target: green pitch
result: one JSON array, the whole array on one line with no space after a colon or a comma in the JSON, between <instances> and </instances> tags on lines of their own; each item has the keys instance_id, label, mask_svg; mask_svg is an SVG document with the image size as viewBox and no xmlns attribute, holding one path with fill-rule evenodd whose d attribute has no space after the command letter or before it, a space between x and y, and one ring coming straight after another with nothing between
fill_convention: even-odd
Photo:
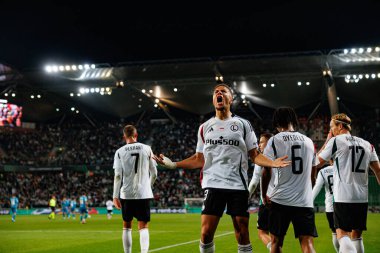
<instances>
[{"instance_id":1,"label":"green pitch","mask_svg":"<svg viewBox=\"0 0 380 253\"><path fill-rule=\"evenodd\" d=\"M87 224L80 224L78 220L62 220L59 215L54 221L48 220L46 215L38 216L18 216L16 222L12 224L10 215L0 215L0 252L5 253L11 252L18 253L46 252L63 253L72 252L76 253L87 252L91 253L100 252L123 252L121 239L122 223L120 215L114 215L111 220L107 220L106 215L94 215L88 219ZM159 253L180 252L186 253L199 252L198 247L200 232L200 214L156 214L151 216L150 231L150 251ZM216 252L237 252L237 247L232 228L232 224L229 216L224 215L218 227L215 240ZM368 214L368 230L364 234L365 249L367 253L379 252L378 236L380 232L380 214ZM316 221L319 237L315 239L315 247L317 252L334 252L331 240L331 234L324 214L316 214ZM254 252L268 252L262 243L257 238L256 221L257 215L252 215L250 224L251 238ZM284 252L301 252L298 241L294 239L293 228L289 228L284 244ZM133 229L133 252L139 252L139 235L135 223Z\"/></svg>"}]
</instances>

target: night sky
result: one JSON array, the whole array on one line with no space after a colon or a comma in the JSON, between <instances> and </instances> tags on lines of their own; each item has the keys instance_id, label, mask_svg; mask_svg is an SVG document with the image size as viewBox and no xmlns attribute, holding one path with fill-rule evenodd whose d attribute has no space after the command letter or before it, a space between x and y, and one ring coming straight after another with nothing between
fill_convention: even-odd
<instances>
[{"instance_id":1,"label":"night sky","mask_svg":"<svg viewBox=\"0 0 380 253\"><path fill-rule=\"evenodd\" d=\"M90 2L80 4L66 1L14 1L0 1L0 61L21 70L42 67L46 62L69 63L105 63L116 64L120 62L202 57L211 57L216 59L221 56L256 54L335 49L359 46L374 46L380 44L380 5L379 1L358 1L354 4L343 1L315 1L306 6L305 1L282 1L278 4L274 1L250 5L205 6L205 2L198 4L192 1L187 4L180 1L172 6L162 5L161 1L153 3L144 1L131 5L129 1L124 1L125 8L117 1L108 0L96 5Z\"/></svg>"}]
</instances>

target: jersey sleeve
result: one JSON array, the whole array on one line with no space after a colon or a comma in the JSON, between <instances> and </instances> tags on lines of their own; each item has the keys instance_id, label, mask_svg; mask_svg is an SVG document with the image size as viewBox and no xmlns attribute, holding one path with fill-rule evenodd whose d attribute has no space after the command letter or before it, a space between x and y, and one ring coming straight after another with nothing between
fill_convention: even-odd
<instances>
[{"instance_id":1,"label":"jersey sleeve","mask_svg":"<svg viewBox=\"0 0 380 253\"><path fill-rule=\"evenodd\" d=\"M274 144L274 137L271 137L268 141L263 153L266 156L273 160L276 159L276 152Z\"/></svg>"},{"instance_id":2,"label":"jersey sleeve","mask_svg":"<svg viewBox=\"0 0 380 253\"><path fill-rule=\"evenodd\" d=\"M245 137L245 141L247 148L248 151L258 147L257 142L257 138L255 134L252 125L248 122L250 121L244 120L243 123L247 133Z\"/></svg>"},{"instance_id":3,"label":"jersey sleeve","mask_svg":"<svg viewBox=\"0 0 380 253\"><path fill-rule=\"evenodd\" d=\"M151 183L150 181L151 186L153 185L157 177L157 165L156 161L153 160L153 153L151 149L151 147L149 147L149 154L150 152L149 159L149 165L150 177Z\"/></svg>"},{"instance_id":4,"label":"jersey sleeve","mask_svg":"<svg viewBox=\"0 0 380 253\"><path fill-rule=\"evenodd\" d=\"M119 150L115 152L114 161L113 167L115 172L115 176L117 175L121 175L122 169L121 158L119 152Z\"/></svg>"},{"instance_id":5,"label":"jersey sleeve","mask_svg":"<svg viewBox=\"0 0 380 253\"><path fill-rule=\"evenodd\" d=\"M202 124L199 128L198 133L198 137L196 149L196 152L203 153L204 143L205 139L204 141L204 124Z\"/></svg>"},{"instance_id":6,"label":"jersey sleeve","mask_svg":"<svg viewBox=\"0 0 380 253\"><path fill-rule=\"evenodd\" d=\"M370 158L370 162L377 161L379 161L377 154L373 145L371 145L371 151Z\"/></svg>"},{"instance_id":7,"label":"jersey sleeve","mask_svg":"<svg viewBox=\"0 0 380 253\"><path fill-rule=\"evenodd\" d=\"M323 172L319 171L317 177L316 182L314 186L312 191L313 197L313 202L317 196L322 188L324 184L324 183L321 173Z\"/></svg>"},{"instance_id":8,"label":"jersey sleeve","mask_svg":"<svg viewBox=\"0 0 380 253\"><path fill-rule=\"evenodd\" d=\"M323 159L324 161L328 161L335 155L336 149L336 137L334 137L330 139L323 150L319 153L319 157ZM335 149L334 147L335 145Z\"/></svg>"}]
</instances>

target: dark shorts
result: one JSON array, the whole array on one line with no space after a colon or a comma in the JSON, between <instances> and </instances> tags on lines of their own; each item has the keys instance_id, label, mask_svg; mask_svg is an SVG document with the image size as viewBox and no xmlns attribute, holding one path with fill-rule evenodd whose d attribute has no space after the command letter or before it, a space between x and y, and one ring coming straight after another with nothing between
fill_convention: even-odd
<instances>
[{"instance_id":1,"label":"dark shorts","mask_svg":"<svg viewBox=\"0 0 380 253\"><path fill-rule=\"evenodd\" d=\"M368 206L368 203L348 203L334 202L334 223L335 227L343 230L347 232L354 230L367 230L366 226Z\"/></svg>"},{"instance_id":2,"label":"dark shorts","mask_svg":"<svg viewBox=\"0 0 380 253\"><path fill-rule=\"evenodd\" d=\"M122 215L124 222L128 222L132 221L134 217L139 221L149 222L150 220L150 199L120 199L120 200L122 207Z\"/></svg>"},{"instance_id":3,"label":"dark shorts","mask_svg":"<svg viewBox=\"0 0 380 253\"><path fill-rule=\"evenodd\" d=\"M112 214L112 210L107 210L108 215L109 214Z\"/></svg>"},{"instance_id":4,"label":"dark shorts","mask_svg":"<svg viewBox=\"0 0 380 253\"><path fill-rule=\"evenodd\" d=\"M273 202L272 201L269 211L269 230L271 234L278 236L285 236L291 221L294 228L294 232L296 239L300 236L310 236L317 237L318 235L316 230L315 223L314 209L305 207L298 207L283 205Z\"/></svg>"},{"instance_id":5,"label":"dark shorts","mask_svg":"<svg viewBox=\"0 0 380 253\"><path fill-rule=\"evenodd\" d=\"M263 230L265 231L269 231L269 209L263 204L259 206L258 216L257 223L257 229Z\"/></svg>"},{"instance_id":6,"label":"dark shorts","mask_svg":"<svg viewBox=\"0 0 380 253\"><path fill-rule=\"evenodd\" d=\"M330 229L335 233L336 233L336 230L334 224L334 213L332 212L326 212L326 216L329 224Z\"/></svg>"},{"instance_id":7,"label":"dark shorts","mask_svg":"<svg viewBox=\"0 0 380 253\"><path fill-rule=\"evenodd\" d=\"M86 207L80 207L79 210L80 214L84 214L88 212L87 211Z\"/></svg>"},{"instance_id":8,"label":"dark shorts","mask_svg":"<svg viewBox=\"0 0 380 253\"><path fill-rule=\"evenodd\" d=\"M226 213L234 217L236 216L243 217L249 217L248 206L248 200L249 192L245 190L233 190L225 189L209 188L205 188L204 191L204 199L202 209L202 214L213 215L217 216L222 217L224 211L227 205Z\"/></svg>"},{"instance_id":9,"label":"dark shorts","mask_svg":"<svg viewBox=\"0 0 380 253\"><path fill-rule=\"evenodd\" d=\"M52 212L55 212L55 207L50 206Z\"/></svg>"}]
</instances>

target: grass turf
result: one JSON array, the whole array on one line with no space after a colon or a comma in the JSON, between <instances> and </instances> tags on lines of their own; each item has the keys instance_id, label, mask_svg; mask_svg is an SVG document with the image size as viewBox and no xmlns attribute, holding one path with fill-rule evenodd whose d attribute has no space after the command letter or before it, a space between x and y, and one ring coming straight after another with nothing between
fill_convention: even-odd
<instances>
[{"instance_id":1,"label":"grass turf","mask_svg":"<svg viewBox=\"0 0 380 253\"><path fill-rule=\"evenodd\" d=\"M18 216L15 223L11 222L11 215L0 215L0 252L5 253L11 252L17 253L52 252L56 253L71 252L79 253L90 252L123 252L121 238L122 228L122 220L120 215L114 215L112 219L108 220L105 215L94 215L87 220L87 224L80 224L78 215L76 220L63 220L58 214L55 220L48 220L47 215L33 216ZM199 252L198 245L200 233L200 214L152 214L150 228L150 251L166 253L175 252L182 252L186 253ZM233 232L231 218L225 214L219 224L215 237L216 252L237 252L237 244ZM331 233L329 229L325 214L316 214L316 221L319 237L314 240L316 252L334 252L331 240ZM380 232L380 214L369 214L367 224L368 231L364 232L364 240L366 253L378 252L380 243L376 240ZM250 236L254 252L268 252L266 248L257 237L256 223L257 215L251 215L250 226ZM301 252L298 241L294 237L292 225L290 227L284 243L283 252ZM137 228L137 222L133 223L133 252L139 252L139 236Z\"/></svg>"}]
</instances>

